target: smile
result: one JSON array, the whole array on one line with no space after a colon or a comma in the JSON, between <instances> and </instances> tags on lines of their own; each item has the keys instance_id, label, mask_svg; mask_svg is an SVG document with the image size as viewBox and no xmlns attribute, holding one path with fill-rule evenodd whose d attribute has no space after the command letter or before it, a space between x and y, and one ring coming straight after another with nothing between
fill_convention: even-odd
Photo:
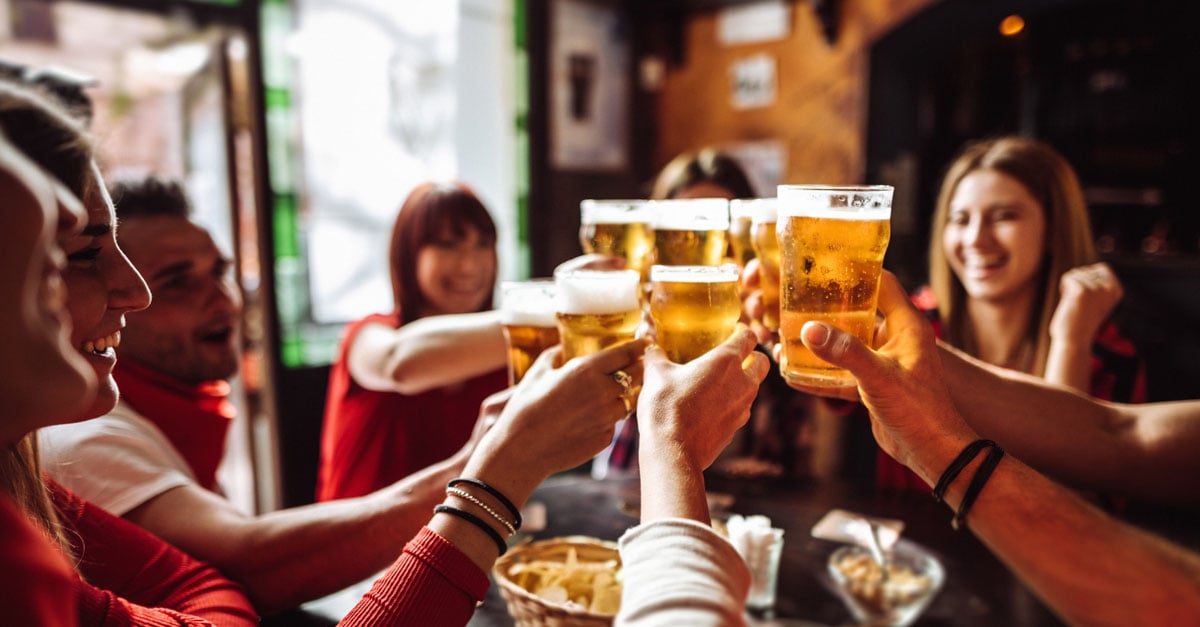
<instances>
[{"instance_id":1,"label":"smile","mask_svg":"<svg viewBox=\"0 0 1200 627\"><path fill-rule=\"evenodd\" d=\"M120 331L118 330L107 336L91 340L84 343L83 348L84 352L90 352L100 354L106 353L111 348L115 348L120 345L121 339Z\"/></svg>"}]
</instances>

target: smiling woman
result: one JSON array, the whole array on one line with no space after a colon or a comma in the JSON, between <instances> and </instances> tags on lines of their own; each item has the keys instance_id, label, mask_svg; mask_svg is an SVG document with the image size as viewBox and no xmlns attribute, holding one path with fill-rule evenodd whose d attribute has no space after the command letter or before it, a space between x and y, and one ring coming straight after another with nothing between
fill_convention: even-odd
<instances>
[{"instance_id":1,"label":"smiling woman","mask_svg":"<svg viewBox=\"0 0 1200 627\"><path fill-rule=\"evenodd\" d=\"M328 500L367 494L432 463L448 458L468 441L482 400L507 385L507 350L498 312L491 311L496 275L496 228L487 210L470 189L461 184L420 184L402 205L392 231L389 255L394 307L390 313L370 315L348 326L331 371L322 437L317 499Z\"/></svg>"}]
</instances>

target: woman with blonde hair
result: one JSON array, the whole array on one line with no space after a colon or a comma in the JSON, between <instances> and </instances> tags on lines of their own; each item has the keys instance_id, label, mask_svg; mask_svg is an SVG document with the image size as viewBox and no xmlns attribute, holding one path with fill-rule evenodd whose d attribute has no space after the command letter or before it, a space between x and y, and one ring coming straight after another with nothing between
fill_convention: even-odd
<instances>
[{"instance_id":1,"label":"woman with blonde hair","mask_svg":"<svg viewBox=\"0 0 1200 627\"><path fill-rule=\"evenodd\" d=\"M1143 380L1132 345L1122 337L1109 317L1124 295L1119 281L1108 265L1097 260L1087 208L1078 178L1069 163L1053 148L1033 139L1011 136L969 143L945 174L933 220L930 254L930 279L943 339L988 363L1029 373L1106 399L1133 402L1144 400Z\"/></svg>"}]
</instances>

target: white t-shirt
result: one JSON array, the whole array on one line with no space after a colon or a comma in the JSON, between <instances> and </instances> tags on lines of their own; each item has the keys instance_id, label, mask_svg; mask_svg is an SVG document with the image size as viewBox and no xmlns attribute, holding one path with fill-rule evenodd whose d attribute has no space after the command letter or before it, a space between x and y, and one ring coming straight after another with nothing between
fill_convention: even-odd
<instances>
[{"instance_id":1,"label":"white t-shirt","mask_svg":"<svg viewBox=\"0 0 1200 627\"><path fill-rule=\"evenodd\" d=\"M159 428L124 403L118 403L114 410L105 416L77 423L58 425L38 430L42 468L56 481L79 496L117 516L122 516L139 505L173 488L198 483L188 464Z\"/></svg>"}]
</instances>

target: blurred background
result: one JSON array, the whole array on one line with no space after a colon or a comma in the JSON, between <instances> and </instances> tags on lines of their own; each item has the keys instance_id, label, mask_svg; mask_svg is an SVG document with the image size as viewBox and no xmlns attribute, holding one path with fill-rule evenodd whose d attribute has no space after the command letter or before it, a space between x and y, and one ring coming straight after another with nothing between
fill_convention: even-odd
<instances>
[{"instance_id":1,"label":"blurred background","mask_svg":"<svg viewBox=\"0 0 1200 627\"><path fill-rule=\"evenodd\" d=\"M1017 131L1051 142L1074 164L1085 187L1098 247L1123 280L1128 295L1118 314L1146 358L1150 399L1200 398L1200 208L1186 197L1190 176L1199 170L1200 124L1189 96L1200 81L1200 44L1192 34L1200 9L1188 0L17 0L0 0L0 72L38 72L91 98L102 166L109 177L152 173L186 180L200 220L235 257L247 305L245 362L239 384L243 409L233 448L250 471L240 499L247 509L268 510L312 501L325 381L343 323L389 306L385 235L401 202L417 181L462 179L476 190L498 223L502 279L548 275L556 264L578 253L579 200L645 196L656 171L679 152L717 145L742 161L761 196L773 196L777 183L890 183L897 189L887 264L911 290L925 282L929 221L942 169L966 139Z\"/></svg>"}]
</instances>

